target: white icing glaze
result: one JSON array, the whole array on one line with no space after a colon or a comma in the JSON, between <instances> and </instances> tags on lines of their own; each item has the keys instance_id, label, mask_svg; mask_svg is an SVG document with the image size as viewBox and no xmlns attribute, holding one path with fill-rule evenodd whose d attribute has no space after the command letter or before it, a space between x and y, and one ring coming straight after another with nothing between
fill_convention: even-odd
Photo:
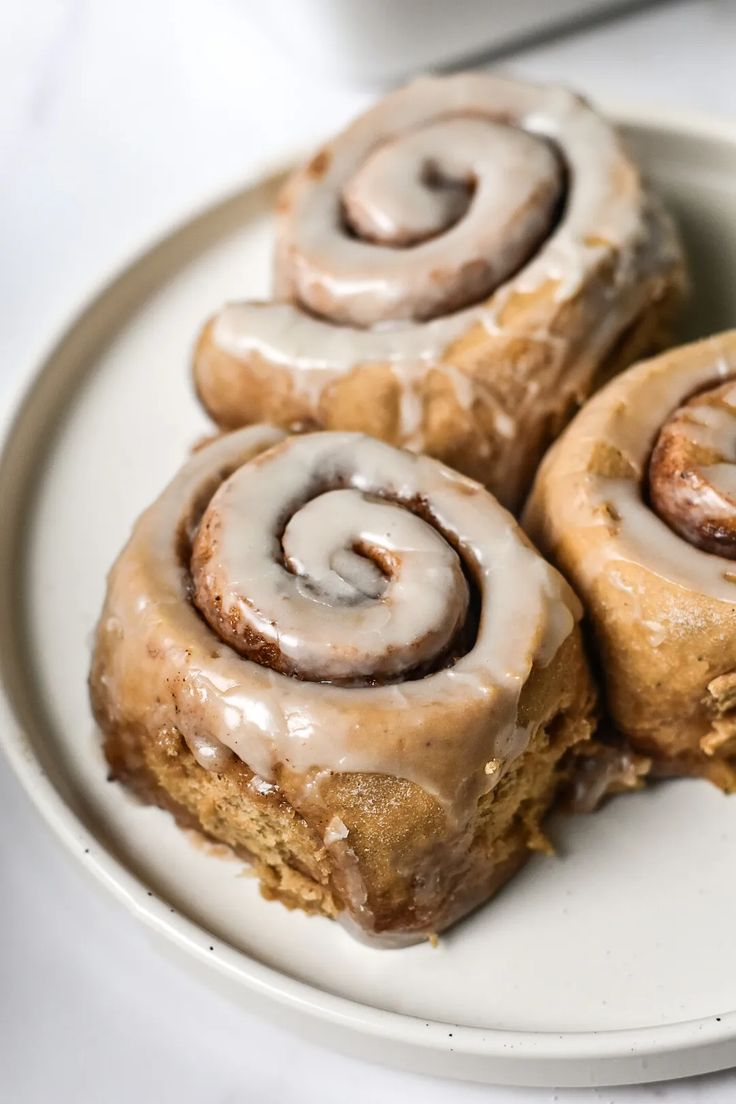
<instances>
[{"instance_id":1,"label":"white icing glaze","mask_svg":"<svg viewBox=\"0 0 736 1104\"><path fill-rule=\"evenodd\" d=\"M702 402L698 402L686 408L683 414L682 430L693 443L712 447L726 455L736 457L736 410L732 406L727 409Z\"/></svg>"},{"instance_id":2,"label":"white icing glaze","mask_svg":"<svg viewBox=\"0 0 736 1104\"><path fill-rule=\"evenodd\" d=\"M727 463L720 463L704 466L702 472L707 481L720 493L716 503L721 504L720 494L732 499L736 499L736 464L732 461ZM736 423L733 428L736 429ZM736 455L733 460L736 461Z\"/></svg>"},{"instance_id":3,"label":"white icing glaze","mask_svg":"<svg viewBox=\"0 0 736 1104\"><path fill-rule=\"evenodd\" d=\"M485 308L479 306L424 323L405 326L384 326L369 330L337 326L310 316L289 303L236 302L225 305L215 318L213 338L220 347L236 358L244 359L255 353L265 360L286 367L294 367L299 373L320 375L318 387L360 363L433 363L447 346L484 314ZM304 381L300 378L294 382L300 388Z\"/></svg>"},{"instance_id":4,"label":"white icing glaze","mask_svg":"<svg viewBox=\"0 0 736 1104\"><path fill-rule=\"evenodd\" d=\"M380 772L417 782L461 821L471 813L478 795L498 783L503 767L488 775L484 765L495 758L504 766L524 750L533 732L517 722L517 700L534 664L549 663L569 635L580 612L576 601L559 575L527 544L510 515L476 484L425 457L414 456L353 434L323 434L294 439L282 446L285 454L315 447L323 459L332 452L338 474L349 456L360 455L360 465L351 465L351 493L370 494L381 485L403 502L422 500L431 512L433 528L460 549L483 601L475 643L453 665L418 679L397 684L349 687L299 680L248 660L224 645L188 601L189 572L181 560L180 527L196 524L195 505L209 500L224 478L283 437L276 429L255 427L224 436L194 455L158 500L142 517L111 574L106 614L120 626L108 658L110 679L125 690L126 705L138 700L149 725L156 723L155 692L163 673L181 706L179 724L206 733L238 755L265 784L273 781L280 766L306 777L321 771ZM268 493L243 525L261 526L270 503ZM273 493L284 500L283 467L275 464ZM300 471L287 464L300 494ZM316 543L307 550L320 562L323 552ZM243 535L241 523L233 514L226 519ZM270 467L268 454L251 463ZM317 637L323 632L315 618Z\"/></svg>"},{"instance_id":5,"label":"white icing glaze","mask_svg":"<svg viewBox=\"0 0 736 1104\"><path fill-rule=\"evenodd\" d=\"M336 214L343 189L385 143L412 144L437 125L450 140L470 125L505 132L507 141L543 137L560 151L568 172L570 190L564 214L554 232L521 271L498 290L489 303L477 304L429 323L401 323L388 330L381 327L365 331L346 325L338 328L286 304L239 304L226 307L217 320L213 337L225 350L243 358L253 353L301 372L329 369L340 372L357 363L405 360L438 361L446 347L477 320L495 328L502 307L515 292L532 292L549 281L556 281L558 298L572 297L592 267L608 252L620 250L621 280L625 283L632 252L641 245L646 231L645 207L636 170L624 154L614 129L574 94L559 88L531 85L488 74L460 74L452 77L423 78L387 97L332 142L325 152L329 162L323 174L316 178L307 169L296 175L287 191L285 219L289 225L303 217L301 231L318 250L357 248L367 267L373 254L381 259L371 286L373 321L392 316L389 308L382 314L375 303L401 298L389 280L388 262L406 264L406 258L427 248L397 250L349 240L340 230ZM439 264L453 266L447 240L467 222L467 217L429 243L438 252ZM416 172L406 194L406 183L396 201L405 219L406 199L414 193ZM540 141L531 143L536 156L549 157L549 149ZM434 155L453 160L452 144L445 143ZM282 253L292 264L293 243L289 234ZM279 277L276 292L291 295L294 289ZM337 297L340 277L334 275L329 294ZM499 180L490 161L489 187ZM418 279L426 276L417 258Z\"/></svg>"},{"instance_id":6,"label":"white icing glaze","mask_svg":"<svg viewBox=\"0 0 736 1104\"><path fill-rule=\"evenodd\" d=\"M398 362L392 365L392 372L399 385L399 432L406 447L420 449L422 438L421 430L423 418L423 405L420 388L426 369L422 363Z\"/></svg>"},{"instance_id":7,"label":"white icing glaze","mask_svg":"<svg viewBox=\"0 0 736 1104\"><path fill-rule=\"evenodd\" d=\"M327 826L324 836L324 842L327 847L331 846L338 842L347 838L349 834L349 830L339 816L335 815L330 820Z\"/></svg>"},{"instance_id":8,"label":"white icing glaze","mask_svg":"<svg viewBox=\"0 0 736 1104\"><path fill-rule=\"evenodd\" d=\"M249 785L256 792L262 795L267 795L272 793L276 790L276 786L259 777L256 773L251 778Z\"/></svg>"},{"instance_id":9,"label":"white icing glaze","mask_svg":"<svg viewBox=\"0 0 736 1104\"><path fill-rule=\"evenodd\" d=\"M480 123L457 119L428 126L387 142L367 154L366 159L342 189L342 205L345 218L353 232L364 241L397 246L413 245L434 237L454 225L467 211L478 175L474 162L473 136L483 145L489 131L471 135L471 148L465 151L465 164L457 164L458 127L466 127L464 137L469 137L468 128L479 129ZM442 157L443 147L453 153L451 165Z\"/></svg>"},{"instance_id":10,"label":"white icing glaze","mask_svg":"<svg viewBox=\"0 0 736 1104\"><path fill-rule=\"evenodd\" d=\"M280 388L291 391L304 411L295 421L325 423L321 403L330 386L359 366L390 364L399 386L397 442L416 451L435 451L423 401L428 368L446 374L461 409L490 408L473 429L488 437L476 450L494 458L490 486L511 504L527 489L518 486L523 432L537 433L589 393L593 374L621 334L659 298L682 262L670 218L644 188L614 129L577 96L563 89L533 85L483 73L420 79L391 95L357 120L290 180L280 209L275 288L278 301L229 303L215 316L209 338L216 349L246 366L248 375L268 391L271 365L279 368ZM539 181L557 180L556 160L565 165L566 203L549 237L525 220L534 217L522 200ZM475 369L472 357L461 374L452 347L478 324L487 331L489 344ZM495 409L500 400L487 367L495 361L511 363L519 388L510 409ZM553 323L554 305L580 296L568 330ZM519 313L506 308L543 288L548 306ZM540 344L536 379L520 354L516 339ZM227 410L228 377L211 376L219 410ZM502 150L503 166L474 140L481 132ZM451 286L449 311L423 322L412 319L432 312ZM525 164L537 163L533 176L519 184L517 152ZM532 212L549 214L551 191L536 197ZM516 272L529 233L539 241ZM341 212L367 237L349 236ZM482 243L480 263L469 245ZM198 368L206 379L210 371L204 358ZM497 287L480 290L490 274ZM598 291L594 274L607 271ZM465 285L472 290L464 298L454 291Z\"/></svg>"},{"instance_id":11,"label":"white icing glaze","mask_svg":"<svg viewBox=\"0 0 736 1104\"><path fill-rule=\"evenodd\" d=\"M378 677L392 678L432 661L448 647L466 618L468 591L457 554L437 530L400 504L371 500L371 494L402 502L414 491L412 458L371 439L312 433L290 442L255 464L244 465L219 488L203 518L202 534L210 517L218 525L217 545L194 579L210 595L218 593L226 620L235 611L248 632L276 645L292 670L309 679L344 680ZM279 546L278 534L283 517L289 517ZM384 564L386 577L375 564Z\"/></svg>"},{"instance_id":12,"label":"white icing glaze","mask_svg":"<svg viewBox=\"0 0 736 1104\"><path fill-rule=\"evenodd\" d=\"M195 731L187 733L186 742L198 764L206 769L218 772L226 770L233 760L233 754L230 749L226 747L210 735Z\"/></svg>"},{"instance_id":13,"label":"white icing glaze","mask_svg":"<svg viewBox=\"0 0 736 1104\"><path fill-rule=\"evenodd\" d=\"M724 461L703 466L702 472L707 484L699 491L706 500L703 504L703 512L707 513L709 508L708 497L713 497L712 509L716 510L722 505L721 494L731 498L736 497L736 404L718 407L701 402L688 407L679 424L680 431L693 443L710 448L722 456ZM730 396L721 396L721 402L730 397L736 401L736 388L732 388ZM715 494L709 488L714 488Z\"/></svg>"},{"instance_id":14,"label":"white icing glaze","mask_svg":"<svg viewBox=\"0 0 736 1104\"><path fill-rule=\"evenodd\" d=\"M330 166L318 180L308 170L295 176L282 197L279 227L277 290L310 310L339 323L364 327L388 321L422 320L483 299L518 268L548 231L563 188L563 175L556 157L545 141L525 134L524 130L485 119L458 117L432 122L426 111L407 120L405 131L399 122L389 122L390 133L383 129L391 111L391 98L371 112L372 125L358 136L354 126L329 149ZM475 187L463 217L451 224L441 188L430 186L425 179L428 166L445 179ZM345 209L353 234L341 227L341 207ZM457 188L450 191L451 207L456 208ZM438 111L436 100L428 110Z\"/></svg>"},{"instance_id":15,"label":"white icing glaze","mask_svg":"<svg viewBox=\"0 0 736 1104\"><path fill-rule=\"evenodd\" d=\"M543 141L534 142L530 135L551 142L563 158L572 184L564 215L555 232L520 275L527 290L549 280L568 279L571 268L583 277L587 249L598 259L601 241L620 246L641 230L641 209L630 200L638 185L635 171L624 159L616 132L578 97L562 88L538 86L487 74L467 73L449 77L422 78L388 96L356 121L326 148L327 168L319 176L307 169L295 175L286 190L283 220L287 268L293 259L287 255L295 246L292 227L298 223L300 234L321 248L339 249L344 239L335 220L343 190L376 150L391 142L399 156L407 142L411 155L425 128L439 127L442 140L422 148L425 161L433 149L434 157L452 161L455 141L459 148L459 161L467 166L466 135L470 128L477 149L477 128L486 125L493 136L490 160L480 165L497 195L499 186L504 203L514 203L514 191L524 187L515 172L524 173L524 160L538 160L546 176L553 170ZM372 321L392 316L389 305L394 293L385 285L374 289L377 300L384 296L384 314L375 309ZM513 178L508 190L493 161L503 153ZM421 257L405 279L423 280ZM462 232L459 223L432 246ZM333 283L350 282L350 276L337 272ZM369 264L370 246L364 246L359 255ZM628 169L629 183L614 178ZM481 222L493 217L484 210L478 217ZM483 187L483 180L477 175L477 187ZM514 156L521 153L518 167ZM300 236L296 248L303 248ZM474 151L471 162L480 155Z\"/></svg>"}]
</instances>

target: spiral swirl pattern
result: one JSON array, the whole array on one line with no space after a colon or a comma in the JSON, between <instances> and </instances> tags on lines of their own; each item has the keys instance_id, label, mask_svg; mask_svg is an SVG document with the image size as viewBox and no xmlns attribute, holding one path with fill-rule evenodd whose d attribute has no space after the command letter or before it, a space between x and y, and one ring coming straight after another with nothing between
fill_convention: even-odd
<instances>
[{"instance_id":1,"label":"spiral swirl pattern","mask_svg":"<svg viewBox=\"0 0 736 1104\"><path fill-rule=\"evenodd\" d=\"M465 623L470 592L456 551L430 522L411 511L419 504L407 499L396 456L379 442L310 434L273 450L257 464L245 465L224 482L207 507L194 544L193 569L196 603L216 632L240 652L281 671L315 681L352 681L396 677L429 666L449 649Z\"/></svg>"},{"instance_id":2,"label":"spiral swirl pattern","mask_svg":"<svg viewBox=\"0 0 736 1104\"><path fill-rule=\"evenodd\" d=\"M138 702L149 726L158 723L151 702L169 719L173 695L176 723L203 763L217 758L201 746L204 733L214 748L229 748L263 778L272 779L280 768L378 772L415 781L452 809L466 809L499 780L483 769L493 756L505 764L521 752L530 736L515 716L519 696L533 666L548 664L573 631L578 606L562 580L530 547L511 517L479 486L432 461L355 434L323 433L287 438L271 427L255 427L225 436L196 453L163 495L142 517L111 575L104 625L109 655L108 685L116 685L127 703Z\"/></svg>"},{"instance_id":3,"label":"spiral swirl pattern","mask_svg":"<svg viewBox=\"0 0 736 1104\"><path fill-rule=\"evenodd\" d=\"M564 172L551 144L518 128L483 118L461 117L441 120L351 148L351 157L332 161L321 176L309 171L296 177L282 195L276 279L276 294L303 304L310 311L339 324L363 327L390 322L420 321L459 310L487 297L522 265L549 232L564 191Z\"/></svg>"},{"instance_id":4,"label":"spiral swirl pattern","mask_svg":"<svg viewBox=\"0 0 736 1104\"><path fill-rule=\"evenodd\" d=\"M655 344L683 290L682 258L670 221L648 192L613 128L573 93L478 73L419 80L387 97L339 135L288 180L278 200L273 301L228 303L204 328L195 351L194 370L199 396L216 421L228 429L264 419L291 429L357 430L435 456L487 485L505 505L516 506L527 489L537 460L609 358Z\"/></svg>"}]
</instances>

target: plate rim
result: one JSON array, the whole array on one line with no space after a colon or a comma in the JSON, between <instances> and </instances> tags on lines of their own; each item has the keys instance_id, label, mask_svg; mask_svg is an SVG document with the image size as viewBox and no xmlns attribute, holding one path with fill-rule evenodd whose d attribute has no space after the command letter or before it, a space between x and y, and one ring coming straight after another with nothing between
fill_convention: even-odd
<instances>
[{"instance_id":1,"label":"plate rim","mask_svg":"<svg viewBox=\"0 0 736 1104\"><path fill-rule=\"evenodd\" d=\"M15 775L46 824L89 874L146 926L225 978L276 1004L338 1028L422 1050L444 1052L451 1077L450 1061L465 1056L510 1066L552 1062L561 1079L510 1079L506 1084L620 1084L635 1071L639 1081L656 1079L643 1076L642 1060L736 1044L736 1010L652 1026L582 1031L527 1031L472 1027L386 1010L319 989L226 944L162 900L97 838L92 836L46 774L22 727L0 662L0 745ZM10 463L13 441L22 428L29 409L59 350L116 284L150 259L154 252L243 193L257 189L288 169L300 155L298 150L255 163L246 176L194 204L110 267L109 274L76 298L76 306L64 312L53 336L38 344L0 416L0 489L13 487L15 478ZM655 129L688 137L707 137L736 146L736 119L694 110L605 101L602 109L620 125ZM565 1080L565 1067L588 1062L604 1072L603 1080ZM731 1065L735 1052L718 1066L708 1061L698 1073ZM0 543L13 541L13 532L0 536ZM494 1063L494 1075L500 1074L500 1065ZM659 1067L656 1078L668 1076Z\"/></svg>"}]
</instances>

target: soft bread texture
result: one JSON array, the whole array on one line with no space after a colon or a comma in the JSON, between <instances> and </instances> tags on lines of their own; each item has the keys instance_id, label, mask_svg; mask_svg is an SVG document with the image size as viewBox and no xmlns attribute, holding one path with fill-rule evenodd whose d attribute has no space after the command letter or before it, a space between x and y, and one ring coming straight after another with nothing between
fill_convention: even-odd
<instances>
[{"instance_id":1,"label":"soft bread texture","mask_svg":"<svg viewBox=\"0 0 736 1104\"><path fill-rule=\"evenodd\" d=\"M545 458L525 513L525 525L545 554L566 574L583 600L593 632L608 710L615 725L640 751L653 757L658 773L701 775L728 791L736 790L736 572L724 519L734 461L733 443L736 426L736 333L730 332L674 351L629 369L590 401Z\"/></svg>"},{"instance_id":2,"label":"soft bread texture","mask_svg":"<svg viewBox=\"0 0 736 1104\"><path fill-rule=\"evenodd\" d=\"M98 722L105 733L105 749L113 780L124 783L144 801L169 810L182 828L196 828L213 840L224 843L252 865L264 895L289 907L355 922L361 934L392 946L440 932L491 897L534 851L551 851L542 823L556 796L573 786L580 764L575 752L588 744L591 735L593 697L577 630L557 661L527 684L520 706L536 734L497 787L481 799L460 839L440 804L414 783L382 774L331 774L321 781L319 802L305 803L301 783L280 772L278 782L266 787L243 762L236 761L221 771L207 771L197 762L176 727L155 729L131 722L110 707L104 685L105 657L99 652L92 678L92 695ZM335 818L347 835L326 846L324 841Z\"/></svg>"},{"instance_id":3,"label":"soft bread texture","mask_svg":"<svg viewBox=\"0 0 736 1104\"><path fill-rule=\"evenodd\" d=\"M673 226L611 126L573 93L483 74L421 79L387 97L326 146L287 182L278 206L274 302L230 302L205 325L195 346L194 373L198 394L214 420L226 429L266 420L289 429L356 430L438 458L483 483L510 509L520 506L542 454L580 404L608 375L667 344L685 289L684 262Z\"/></svg>"},{"instance_id":4,"label":"soft bread texture","mask_svg":"<svg viewBox=\"0 0 736 1104\"><path fill-rule=\"evenodd\" d=\"M588 753L594 718L594 694L576 622L579 605L563 581L535 552L510 516L482 488L436 463L351 434L317 434L288 439L271 427L256 427L228 435L199 450L139 522L110 575L106 603L98 626L90 683L93 708L104 735L112 777L253 862L264 892L292 906L338 918L365 936L402 944L440 931L489 897L534 850L547 847L540 824L557 793L574 778L577 753ZM263 513L240 517L246 484L258 489L264 477L292 510L288 522L282 515L265 571L280 579L276 593L312 593L317 582L279 565L278 539L324 495L353 496L359 483L368 501L403 511L447 542L468 576L475 611L449 651L443 646L431 670L347 682L317 682L271 668L263 640L239 640L237 652L217 633L217 610L206 621L193 602L192 549L206 516L248 539L249 528L267 524ZM305 655L328 627L354 615L356 601L390 612L395 588L407 585L412 553L395 547L385 590L341 604L329 588L348 584L321 580L314 624L306 621ZM234 559L219 545L218 571L203 571L198 587L242 592L248 557L239 562L236 539ZM323 517L294 540L294 556L309 561L315 539L322 548ZM337 505L334 516L343 528L345 512ZM452 586L452 572L437 576Z\"/></svg>"}]
</instances>

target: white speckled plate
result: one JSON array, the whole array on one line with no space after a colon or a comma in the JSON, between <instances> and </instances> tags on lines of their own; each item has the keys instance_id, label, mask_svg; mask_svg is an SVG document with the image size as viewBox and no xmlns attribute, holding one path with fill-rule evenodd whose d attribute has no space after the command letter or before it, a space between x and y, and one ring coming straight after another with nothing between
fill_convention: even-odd
<instances>
[{"instance_id":1,"label":"white speckled plate","mask_svg":"<svg viewBox=\"0 0 736 1104\"><path fill-rule=\"evenodd\" d=\"M389 952L359 946L337 926L266 903L236 861L216 858L176 829L164 813L134 804L119 787L109 784L87 705L86 682L90 634L102 600L105 574L139 510L153 498L207 425L191 393L187 366L191 341L200 320L227 296L265 292L275 176L256 181L171 233L122 272L75 319L39 365L33 386L9 427L0 473L0 667L6 695L0 706L0 736L21 780L64 843L131 911L215 982L344 1050L448 1076L530 1085L598 1084L675 1077L736 1064L736 894L733 887L736 803L703 783L684 781L613 802L601 814L553 824L558 859L535 859L496 901L444 937L439 945ZM699 334L736 323L736 126L686 119L628 115L630 140L680 216L695 271L697 296L686 331Z\"/></svg>"}]
</instances>

